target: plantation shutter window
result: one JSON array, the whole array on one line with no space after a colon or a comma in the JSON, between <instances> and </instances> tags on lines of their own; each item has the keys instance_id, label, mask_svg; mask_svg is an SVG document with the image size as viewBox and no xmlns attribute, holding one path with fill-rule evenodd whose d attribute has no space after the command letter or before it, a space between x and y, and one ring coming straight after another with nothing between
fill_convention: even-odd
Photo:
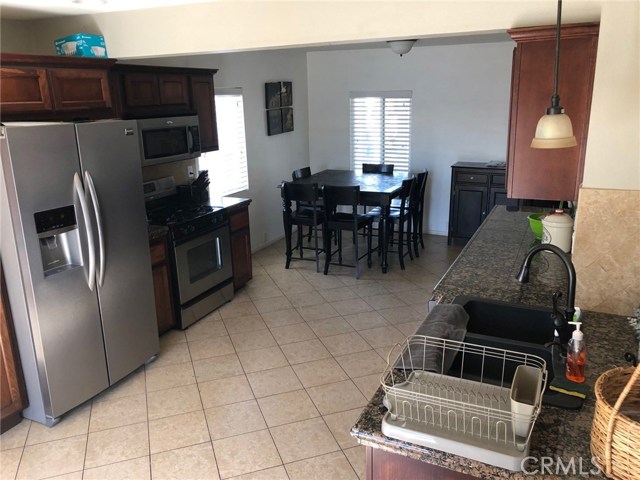
<instances>
[{"instance_id":1,"label":"plantation shutter window","mask_svg":"<svg viewBox=\"0 0 640 480\"><path fill-rule=\"evenodd\" d=\"M363 163L395 164L394 171L408 172L410 167L411 119L412 91L394 91L392 92L350 92L350 101L351 163L352 170L360 170Z\"/></svg>"}]
</instances>

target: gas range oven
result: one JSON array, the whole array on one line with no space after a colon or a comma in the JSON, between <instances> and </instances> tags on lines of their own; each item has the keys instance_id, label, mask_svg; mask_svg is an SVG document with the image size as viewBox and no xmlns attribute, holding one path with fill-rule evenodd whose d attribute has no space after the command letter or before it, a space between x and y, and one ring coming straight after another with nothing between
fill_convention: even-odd
<instances>
[{"instance_id":1,"label":"gas range oven","mask_svg":"<svg viewBox=\"0 0 640 480\"><path fill-rule=\"evenodd\" d=\"M147 201L147 217L150 224L168 226L171 243L170 260L177 320L180 328L185 329L197 321L233 298L233 276L231 258L229 223L226 209L203 203L193 203L185 196L175 192L174 182L163 179L165 183L164 189L153 189L154 195L146 195L153 198ZM153 190L147 185L154 182L146 182L144 191Z\"/></svg>"}]
</instances>

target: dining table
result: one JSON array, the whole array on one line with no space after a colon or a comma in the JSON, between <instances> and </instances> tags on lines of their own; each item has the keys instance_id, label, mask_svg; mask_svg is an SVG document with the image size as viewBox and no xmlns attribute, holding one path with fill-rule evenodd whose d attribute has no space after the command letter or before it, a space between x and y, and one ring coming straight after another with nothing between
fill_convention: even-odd
<instances>
[{"instance_id":1,"label":"dining table","mask_svg":"<svg viewBox=\"0 0 640 480\"><path fill-rule=\"evenodd\" d=\"M381 211L381 220L379 224L381 259L382 272L387 274L388 268L388 237L387 226L392 200L400 195L402 188L402 181L411 178L413 174L406 172L394 172L393 174L365 173L361 171L333 169L327 169L315 173L310 176L294 180L293 183L304 184L312 184L317 183L322 189L325 185L338 186L360 186L360 205L367 206L379 206Z\"/></svg>"}]
</instances>

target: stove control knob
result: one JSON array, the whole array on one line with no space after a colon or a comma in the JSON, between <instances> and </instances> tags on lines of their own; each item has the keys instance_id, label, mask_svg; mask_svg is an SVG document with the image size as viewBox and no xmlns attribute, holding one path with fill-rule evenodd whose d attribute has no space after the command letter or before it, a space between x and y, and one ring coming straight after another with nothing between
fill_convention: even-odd
<instances>
[{"instance_id":1,"label":"stove control knob","mask_svg":"<svg viewBox=\"0 0 640 480\"><path fill-rule=\"evenodd\" d=\"M196 229L194 225L189 225L187 228L187 229L189 233L193 233L195 230Z\"/></svg>"}]
</instances>

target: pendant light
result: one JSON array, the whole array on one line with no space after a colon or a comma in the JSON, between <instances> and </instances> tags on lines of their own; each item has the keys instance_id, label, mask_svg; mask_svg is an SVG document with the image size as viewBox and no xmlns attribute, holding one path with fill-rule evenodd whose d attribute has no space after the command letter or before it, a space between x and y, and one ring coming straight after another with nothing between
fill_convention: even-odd
<instances>
[{"instance_id":1,"label":"pendant light","mask_svg":"<svg viewBox=\"0 0 640 480\"><path fill-rule=\"evenodd\" d=\"M537 125L535 135L531 143L532 148L548 149L555 148L562 148L576 146L577 142L573 132L571 121L568 115L564 114L564 109L560 104L560 99L558 93L558 77L560 46L560 39L562 0L558 0L556 34L555 60L554 71L554 89L550 107L546 109L546 114L541 117Z\"/></svg>"},{"instance_id":2,"label":"pendant light","mask_svg":"<svg viewBox=\"0 0 640 480\"><path fill-rule=\"evenodd\" d=\"M417 40L415 38L410 40L405 40L387 41L387 43L393 52L400 55L401 57L409 52L412 48Z\"/></svg>"}]
</instances>

